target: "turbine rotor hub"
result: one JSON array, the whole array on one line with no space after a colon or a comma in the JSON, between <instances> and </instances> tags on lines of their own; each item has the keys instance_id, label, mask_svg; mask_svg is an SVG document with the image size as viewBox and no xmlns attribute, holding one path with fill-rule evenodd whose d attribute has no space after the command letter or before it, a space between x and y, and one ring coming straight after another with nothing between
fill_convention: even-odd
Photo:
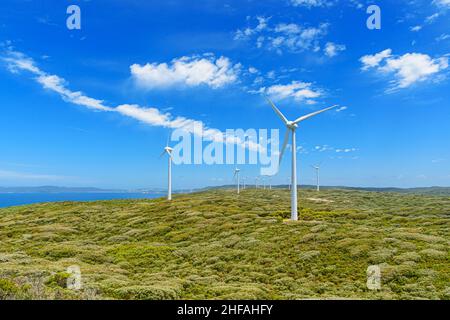
<instances>
[{"instance_id":1,"label":"turbine rotor hub","mask_svg":"<svg viewBox=\"0 0 450 320\"><path fill-rule=\"evenodd\" d=\"M298 125L292 121L290 121L287 123L287 127L292 130L294 130L298 128Z\"/></svg>"}]
</instances>

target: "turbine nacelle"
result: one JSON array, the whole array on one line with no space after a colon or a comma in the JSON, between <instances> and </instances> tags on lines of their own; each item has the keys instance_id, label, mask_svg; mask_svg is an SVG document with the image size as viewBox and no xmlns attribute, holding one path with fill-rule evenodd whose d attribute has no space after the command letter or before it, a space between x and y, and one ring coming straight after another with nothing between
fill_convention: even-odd
<instances>
[{"instance_id":1,"label":"turbine nacelle","mask_svg":"<svg viewBox=\"0 0 450 320\"><path fill-rule=\"evenodd\" d=\"M296 130L298 128L298 124L293 121L288 121L286 124L287 128L291 130Z\"/></svg>"},{"instance_id":2,"label":"turbine nacelle","mask_svg":"<svg viewBox=\"0 0 450 320\"><path fill-rule=\"evenodd\" d=\"M165 146L163 153L162 151L161 158L164 154L168 154L169 157L172 157L173 148L167 146L166 148Z\"/></svg>"}]
</instances>

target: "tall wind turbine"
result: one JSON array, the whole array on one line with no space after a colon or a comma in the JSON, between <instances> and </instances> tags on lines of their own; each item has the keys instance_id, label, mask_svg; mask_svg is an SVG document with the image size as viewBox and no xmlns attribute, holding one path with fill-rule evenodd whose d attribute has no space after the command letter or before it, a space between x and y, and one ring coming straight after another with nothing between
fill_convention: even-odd
<instances>
[{"instance_id":1,"label":"tall wind turbine","mask_svg":"<svg viewBox=\"0 0 450 320\"><path fill-rule=\"evenodd\" d=\"M289 135L291 132L292 138L292 169L291 179L292 183L291 192L291 220L298 221L297 198L297 181L296 158L296 129L298 128L298 124L304 121L317 115L332 109L338 107L337 105L315 112L308 114L297 119L293 121L289 121L274 104L269 98L266 98L275 112L287 127L287 130L282 148L280 154L279 160L281 164L281 162L283 155L289 140Z\"/></svg>"},{"instance_id":2,"label":"tall wind turbine","mask_svg":"<svg viewBox=\"0 0 450 320\"><path fill-rule=\"evenodd\" d=\"M239 177L240 169L236 168L235 167L234 174L234 178L238 179L237 180L237 194L241 193L240 192L240 182Z\"/></svg>"},{"instance_id":3,"label":"tall wind turbine","mask_svg":"<svg viewBox=\"0 0 450 320\"><path fill-rule=\"evenodd\" d=\"M255 177L255 189L258 189L258 185L259 177Z\"/></svg>"},{"instance_id":4,"label":"tall wind turbine","mask_svg":"<svg viewBox=\"0 0 450 320\"><path fill-rule=\"evenodd\" d=\"M163 154L167 154L168 156L168 185L167 200L172 200L172 153L173 149L167 145L161 155L161 157L165 155Z\"/></svg>"},{"instance_id":5,"label":"tall wind turbine","mask_svg":"<svg viewBox=\"0 0 450 320\"><path fill-rule=\"evenodd\" d=\"M320 175L320 165L316 165L315 167L314 165L312 166L316 171L316 176L317 192L321 191L320 190L320 179L319 181Z\"/></svg>"}]
</instances>

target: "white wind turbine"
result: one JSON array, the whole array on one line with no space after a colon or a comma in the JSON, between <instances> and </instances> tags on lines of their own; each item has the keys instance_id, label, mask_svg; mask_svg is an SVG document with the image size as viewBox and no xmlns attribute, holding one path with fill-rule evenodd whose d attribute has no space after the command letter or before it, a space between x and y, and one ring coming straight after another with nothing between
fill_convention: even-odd
<instances>
[{"instance_id":1,"label":"white wind turbine","mask_svg":"<svg viewBox=\"0 0 450 320\"><path fill-rule=\"evenodd\" d=\"M240 174L240 170L241 169L235 168L234 173L234 178L238 179L237 180L237 192L239 195L240 191L240 182L239 177L240 179L239 172Z\"/></svg>"},{"instance_id":2,"label":"white wind turbine","mask_svg":"<svg viewBox=\"0 0 450 320\"><path fill-rule=\"evenodd\" d=\"M316 178L317 192L321 191L320 190L320 165L315 165L317 166L312 165L312 169L313 167L316 171Z\"/></svg>"},{"instance_id":3,"label":"white wind turbine","mask_svg":"<svg viewBox=\"0 0 450 320\"><path fill-rule=\"evenodd\" d=\"M281 119L288 129L286 133L283 145L280 153L279 162L281 163L282 158L287 145L289 140L289 133L293 134L292 135L292 169L291 179L292 183L291 192L291 220L298 221L297 198L297 181L296 158L296 129L298 128L298 124L304 121L317 115L332 109L338 107L337 105L315 112L309 114L301 117L293 121L289 121L274 104L269 98L266 98L277 115Z\"/></svg>"},{"instance_id":4,"label":"white wind turbine","mask_svg":"<svg viewBox=\"0 0 450 320\"><path fill-rule=\"evenodd\" d=\"M165 155L163 154L167 154L168 156L168 189L167 198L168 200L172 200L172 152L173 150L170 146L169 148L168 143L161 155L161 157Z\"/></svg>"}]
</instances>

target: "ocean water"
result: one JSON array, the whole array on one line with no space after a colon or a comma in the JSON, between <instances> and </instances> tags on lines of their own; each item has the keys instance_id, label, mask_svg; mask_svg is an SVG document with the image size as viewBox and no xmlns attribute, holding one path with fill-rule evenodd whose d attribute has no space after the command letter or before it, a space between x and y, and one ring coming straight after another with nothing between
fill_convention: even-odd
<instances>
[{"instance_id":1,"label":"ocean water","mask_svg":"<svg viewBox=\"0 0 450 320\"><path fill-rule=\"evenodd\" d=\"M72 201L93 201L102 200L125 199L149 199L163 197L166 195L160 193L156 194L132 193L48 193L50 194L42 193L0 193L0 208L14 206L38 203L49 202Z\"/></svg>"}]
</instances>

